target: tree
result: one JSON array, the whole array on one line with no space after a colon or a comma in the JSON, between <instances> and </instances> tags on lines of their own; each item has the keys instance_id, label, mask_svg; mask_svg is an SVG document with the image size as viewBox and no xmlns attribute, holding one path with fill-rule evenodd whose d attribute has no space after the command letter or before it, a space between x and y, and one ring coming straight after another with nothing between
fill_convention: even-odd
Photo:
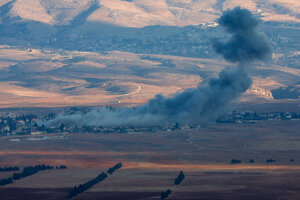
<instances>
[{"instance_id":1,"label":"tree","mask_svg":"<svg viewBox=\"0 0 300 200\"><path fill-rule=\"evenodd\" d=\"M59 129L61 131L59 132L63 132L65 127L64 123L62 123Z\"/></svg>"},{"instance_id":2,"label":"tree","mask_svg":"<svg viewBox=\"0 0 300 200\"><path fill-rule=\"evenodd\" d=\"M162 192L161 197L161 199L167 199L172 192L169 188L166 192Z\"/></svg>"},{"instance_id":3,"label":"tree","mask_svg":"<svg viewBox=\"0 0 300 200\"><path fill-rule=\"evenodd\" d=\"M177 185L182 184L180 183L184 180L185 176L183 172L184 171L180 171L179 175L178 176L175 180L174 182L176 186Z\"/></svg>"}]
</instances>

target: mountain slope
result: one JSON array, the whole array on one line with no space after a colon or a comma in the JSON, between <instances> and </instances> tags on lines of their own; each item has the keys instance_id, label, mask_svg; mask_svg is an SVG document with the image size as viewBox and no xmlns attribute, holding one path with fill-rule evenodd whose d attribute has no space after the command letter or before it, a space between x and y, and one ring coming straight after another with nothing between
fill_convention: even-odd
<instances>
[{"instance_id":1,"label":"mountain slope","mask_svg":"<svg viewBox=\"0 0 300 200\"><path fill-rule=\"evenodd\" d=\"M96 4L100 8L92 10L86 17L88 21L105 23L128 27L141 27L153 25L179 26L196 25L202 23L212 22L220 15L222 11L238 6L244 7L259 15L266 21L283 21L300 22L300 2L296 0L268 0L264 1L260 0L246 0L242 1L236 0L209 0L205 1L197 0L158 0L154 1L144 0L0 0L0 7L10 2L12 3L9 11L8 16L12 18L18 18L22 22L30 20L51 25L67 25L78 16Z\"/></svg>"},{"instance_id":2,"label":"mountain slope","mask_svg":"<svg viewBox=\"0 0 300 200\"><path fill-rule=\"evenodd\" d=\"M52 25L66 25L76 17L89 8L95 4L99 4L97 0L37 0L16 0L12 1L6 0L2 0L0 5L5 6L5 4L9 3L11 4L9 12L8 11L8 16L12 18L19 18L18 22L31 21L35 21Z\"/></svg>"}]
</instances>

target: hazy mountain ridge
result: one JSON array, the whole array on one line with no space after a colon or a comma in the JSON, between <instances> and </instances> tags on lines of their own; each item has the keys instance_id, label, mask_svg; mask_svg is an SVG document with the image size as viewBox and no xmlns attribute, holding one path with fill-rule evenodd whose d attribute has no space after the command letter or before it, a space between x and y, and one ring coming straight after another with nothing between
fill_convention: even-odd
<instances>
[{"instance_id":1,"label":"hazy mountain ridge","mask_svg":"<svg viewBox=\"0 0 300 200\"><path fill-rule=\"evenodd\" d=\"M143 43L154 43L159 39L177 35L174 37L185 37L191 40L197 40L201 31L198 26L212 27L216 27L215 21L222 11L235 6L240 5L251 10L257 15L263 19L271 20L269 23L275 23L267 16L277 16L276 12L287 15L288 17L281 16L282 21L297 22L300 11L297 1L291 1L287 2L283 0L255 1L249 0L239 3L235 0L207 1L163 0L152 2L141 0L124 1L118 0L84 0L80 1L72 0L0 0L0 39L1 44L16 45L35 45L35 48L40 47L44 47L65 48L69 50L98 51L116 50L127 51L133 48L110 48L112 42L106 42L113 40L121 40L134 38L137 41L126 41L134 44ZM155 38L154 41L145 41L146 37ZM95 42L89 47L92 41L97 41L100 45L96 46ZM195 44L193 48L197 48L200 44ZM271 26L280 26L280 24L275 24ZM156 54L162 54L159 52L153 52ZM191 27L192 24L196 28ZM140 51L132 51L137 53ZM214 34L219 34L214 31ZM124 46L123 42L120 44ZM292 25L298 27L298 25Z\"/></svg>"},{"instance_id":2,"label":"hazy mountain ridge","mask_svg":"<svg viewBox=\"0 0 300 200\"><path fill-rule=\"evenodd\" d=\"M9 5L9 10L7 14L10 18L16 18L20 19L16 22L35 21L52 25L62 25L67 24L84 11L86 10L94 4L99 2L95 0L82 0L78 1L62 0L57 1L55 0L15 0L11 1L3 1L8 3L1 5L4 6Z\"/></svg>"},{"instance_id":3,"label":"hazy mountain ridge","mask_svg":"<svg viewBox=\"0 0 300 200\"><path fill-rule=\"evenodd\" d=\"M253 0L240 1L232 0L211 0L207 1L175 0L159 0L155 1L139 0L126 1L118 0L0 0L0 7L8 3L12 5L8 15L12 18L17 17L22 21L30 20L53 25L66 25L77 16L97 3L100 7L88 16L87 20L93 22L100 22L129 27L140 27L154 25L181 26L195 25L214 21L220 15L222 11L238 6L244 7L262 16L265 21L287 21L300 22L299 16L300 10L300 3L296 0L289 1L283 0L267 0L269 1ZM281 16L281 20L277 18Z\"/></svg>"}]
</instances>

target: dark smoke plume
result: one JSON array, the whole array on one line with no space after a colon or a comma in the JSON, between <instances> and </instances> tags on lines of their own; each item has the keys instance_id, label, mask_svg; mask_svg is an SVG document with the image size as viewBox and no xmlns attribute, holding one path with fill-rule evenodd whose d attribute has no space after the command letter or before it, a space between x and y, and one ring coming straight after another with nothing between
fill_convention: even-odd
<instances>
[{"instance_id":1,"label":"dark smoke plume","mask_svg":"<svg viewBox=\"0 0 300 200\"><path fill-rule=\"evenodd\" d=\"M233 35L227 43L223 43L218 40L217 39L213 40L213 46L216 52L222 54L225 59L230 62L237 63L245 63L253 61L256 59L263 60L270 55L270 48L268 43L264 35L257 32L257 27L259 23L259 20L253 16L249 10L245 9L241 9L240 7L237 7L232 10L229 10L224 13L218 21L220 25L226 28L227 32Z\"/></svg>"},{"instance_id":2,"label":"dark smoke plume","mask_svg":"<svg viewBox=\"0 0 300 200\"><path fill-rule=\"evenodd\" d=\"M225 59L233 63L238 63L237 68L229 69L229 68L222 70L217 78L211 78L207 86L201 86L201 84L195 89L189 89L181 93L176 94L171 98L167 98L161 95L157 95L146 104L144 105L131 108L117 108L113 110L105 108L100 108L84 114L64 115L59 116L52 121L40 122L46 125L58 125L62 123L66 125L70 124L79 125L104 126L108 127L113 126L146 126L161 125L167 122L194 123L208 122L217 118L223 112L228 111L230 103L241 96L251 85L251 79L249 78L245 69L245 65L250 62L256 60L263 60L269 55L270 49L265 36L257 32L256 28L259 22L248 10L237 7L224 13L218 21L232 36L227 43L223 43L215 39L212 44L217 53L222 54Z\"/></svg>"}]
</instances>

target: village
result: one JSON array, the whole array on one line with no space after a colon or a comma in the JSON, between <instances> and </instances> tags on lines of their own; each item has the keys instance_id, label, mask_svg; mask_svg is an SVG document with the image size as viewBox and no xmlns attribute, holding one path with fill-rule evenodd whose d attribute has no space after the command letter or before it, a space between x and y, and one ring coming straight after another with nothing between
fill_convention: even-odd
<instances>
[{"instance_id":1,"label":"village","mask_svg":"<svg viewBox=\"0 0 300 200\"><path fill-rule=\"evenodd\" d=\"M69 125L61 123L59 126L51 126L39 125L38 120L50 120L56 117L56 113L49 113L44 116L38 116L30 114L26 115L17 115L8 111L7 113L0 113L0 136L33 135L31 136L53 133L73 134L80 133L96 133L100 134L111 133L118 133L133 134L146 132L151 133L166 131L169 132L179 130L202 129L206 127L206 123L196 124L188 124L170 123L166 122L164 125L158 126L141 127L125 126L110 127L94 126L85 126ZM251 123L255 123L259 121L276 120L276 121L285 120L300 120L300 113L292 112L242 112L232 111L218 118L215 123L249 124ZM66 109L64 113L67 114L73 113L74 111L78 112L81 108L69 108L71 109Z\"/></svg>"}]
</instances>

